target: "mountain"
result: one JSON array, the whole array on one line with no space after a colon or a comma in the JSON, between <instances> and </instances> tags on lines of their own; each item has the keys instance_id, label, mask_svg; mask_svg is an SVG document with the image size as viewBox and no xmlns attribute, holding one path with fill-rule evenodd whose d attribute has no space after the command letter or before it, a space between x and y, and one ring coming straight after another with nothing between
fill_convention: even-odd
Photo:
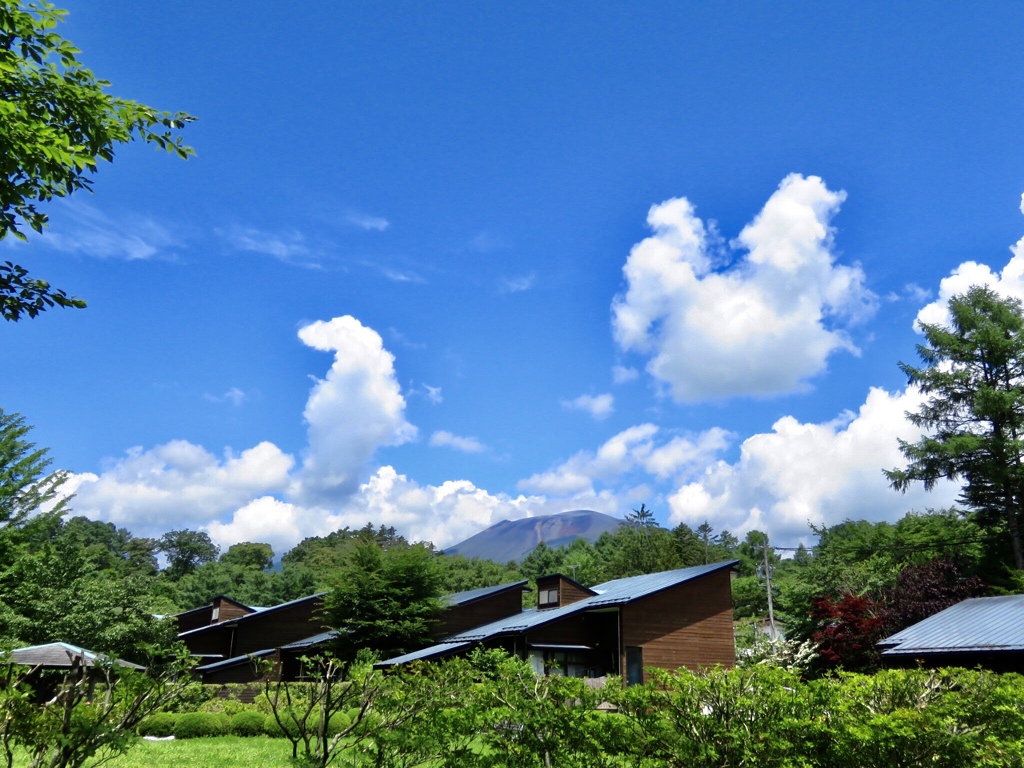
<instances>
[{"instance_id":1,"label":"mountain","mask_svg":"<svg viewBox=\"0 0 1024 768\"><path fill-rule=\"evenodd\" d=\"M578 538L584 538L591 542L596 541L602 533L613 532L622 524L621 520L599 512L588 510L575 510L557 514L520 519L502 521L449 548L445 549L444 553L492 560L497 562L520 561L542 541L552 548L563 546Z\"/></svg>"}]
</instances>

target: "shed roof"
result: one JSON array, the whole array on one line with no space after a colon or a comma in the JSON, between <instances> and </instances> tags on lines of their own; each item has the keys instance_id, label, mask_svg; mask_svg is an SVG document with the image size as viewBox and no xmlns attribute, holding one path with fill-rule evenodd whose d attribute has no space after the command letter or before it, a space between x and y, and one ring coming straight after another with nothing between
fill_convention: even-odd
<instances>
[{"instance_id":1,"label":"shed roof","mask_svg":"<svg viewBox=\"0 0 1024 768\"><path fill-rule=\"evenodd\" d=\"M266 608L253 609L254 612L213 624L207 625L180 633L179 637L191 636L201 633L219 631L251 620L260 619L265 616L294 606L306 602L310 602L323 597L328 592L321 592L315 594Z\"/></svg>"},{"instance_id":2,"label":"shed roof","mask_svg":"<svg viewBox=\"0 0 1024 768\"><path fill-rule=\"evenodd\" d=\"M195 671L201 673L211 672L251 662L255 659L271 656L276 653L276 649L271 648L257 651L252 653L234 657L202 665L195 667Z\"/></svg>"},{"instance_id":3,"label":"shed roof","mask_svg":"<svg viewBox=\"0 0 1024 768\"><path fill-rule=\"evenodd\" d=\"M470 644L509 634L521 634L576 613L609 606L623 605L702 577L714 572L734 566L739 560L731 560L712 564L614 580L591 587L596 594L573 603L550 609L538 610L534 608L448 637L442 642L413 653L379 662L379 666L386 666L453 653Z\"/></svg>"},{"instance_id":4,"label":"shed roof","mask_svg":"<svg viewBox=\"0 0 1024 768\"><path fill-rule=\"evenodd\" d=\"M975 651L1024 651L1024 594L967 599L917 623L879 642L883 656L889 657L928 653L955 653Z\"/></svg>"},{"instance_id":5,"label":"shed roof","mask_svg":"<svg viewBox=\"0 0 1024 768\"><path fill-rule=\"evenodd\" d=\"M16 664L31 666L41 666L49 668L70 668L76 659L82 659L85 666L90 666L99 661L109 661L117 665L142 670L142 666L119 659L113 659L103 654L62 642L51 643L19 648L10 652L8 660Z\"/></svg>"},{"instance_id":6,"label":"shed roof","mask_svg":"<svg viewBox=\"0 0 1024 768\"><path fill-rule=\"evenodd\" d=\"M515 589L522 590L528 583L527 579L516 582L464 591L443 596L441 599L444 604L449 607L462 605L487 597L511 590Z\"/></svg>"}]
</instances>

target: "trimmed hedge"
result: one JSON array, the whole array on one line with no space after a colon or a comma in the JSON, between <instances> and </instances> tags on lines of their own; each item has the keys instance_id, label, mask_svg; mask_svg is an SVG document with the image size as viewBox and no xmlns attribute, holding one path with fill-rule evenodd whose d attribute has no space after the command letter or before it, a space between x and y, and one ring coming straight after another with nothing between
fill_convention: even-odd
<instances>
[{"instance_id":1,"label":"trimmed hedge","mask_svg":"<svg viewBox=\"0 0 1024 768\"><path fill-rule=\"evenodd\" d=\"M259 736L264 734L264 726L265 716L257 712L251 711L243 711L236 714L231 718L230 725L230 732L235 735L245 737L250 737Z\"/></svg>"},{"instance_id":2,"label":"trimmed hedge","mask_svg":"<svg viewBox=\"0 0 1024 768\"><path fill-rule=\"evenodd\" d=\"M173 734L177 739L185 739L216 736L224 735L228 733L230 722L225 715L217 713L192 712L180 715L174 725Z\"/></svg>"},{"instance_id":3,"label":"trimmed hedge","mask_svg":"<svg viewBox=\"0 0 1024 768\"><path fill-rule=\"evenodd\" d=\"M179 715L172 713L160 712L150 716L141 722L137 728L138 735L143 736L166 737L174 735L174 728Z\"/></svg>"}]
</instances>

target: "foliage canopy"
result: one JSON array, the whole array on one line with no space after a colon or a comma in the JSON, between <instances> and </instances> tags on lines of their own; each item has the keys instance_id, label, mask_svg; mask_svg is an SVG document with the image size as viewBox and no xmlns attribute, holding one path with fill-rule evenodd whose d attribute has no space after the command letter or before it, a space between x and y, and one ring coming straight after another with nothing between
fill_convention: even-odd
<instances>
[{"instance_id":1,"label":"foliage canopy","mask_svg":"<svg viewBox=\"0 0 1024 768\"><path fill-rule=\"evenodd\" d=\"M40 233L49 221L37 205L89 188L100 161L113 161L115 147L138 139L184 158L194 154L177 133L192 117L184 113L167 113L105 92L110 83L98 78L77 59L80 51L54 31L67 13L45 2L25 3L20 0L0 0L0 241L9 234L25 240L25 227ZM85 302L30 276L25 268L8 261L0 264L0 316L13 322L25 315L34 317L50 306L84 308Z\"/></svg>"}]
</instances>

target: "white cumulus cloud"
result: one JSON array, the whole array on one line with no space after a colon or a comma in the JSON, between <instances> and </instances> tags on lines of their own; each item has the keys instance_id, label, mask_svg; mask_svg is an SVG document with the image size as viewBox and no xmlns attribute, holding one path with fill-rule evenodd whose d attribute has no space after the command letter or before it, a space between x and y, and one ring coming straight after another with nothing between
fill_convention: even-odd
<instances>
[{"instance_id":1,"label":"white cumulus cloud","mask_svg":"<svg viewBox=\"0 0 1024 768\"><path fill-rule=\"evenodd\" d=\"M152 535L176 528L201 526L225 512L247 503L256 496L282 491L287 487L295 459L269 442L263 442L237 455L229 451L219 458L202 447L183 440L176 440L147 450L137 447L129 450L124 457L110 461L100 474L85 473L72 476L67 490L76 494L72 504L75 513L127 527L137 535Z\"/></svg>"},{"instance_id":2,"label":"white cumulus cloud","mask_svg":"<svg viewBox=\"0 0 1024 768\"><path fill-rule=\"evenodd\" d=\"M526 491L558 497L594 493L597 486L616 482L628 474L639 473L660 478L685 477L714 461L719 453L729 446L730 436L725 430L714 428L692 436L678 436L666 441L659 441L660 428L653 424L646 423L623 430L609 439L595 451L581 451L555 468L520 481L519 488Z\"/></svg>"},{"instance_id":3,"label":"white cumulus cloud","mask_svg":"<svg viewBox=\"0 0 1024 768\"><path fill-rule=\"evenodd\" d=\"M610 394L606 393L594 396L590 395L582 395L573 399L561 401L562 407L571 410L578 410L587 413L596 420L603 420L614 412L614 397Z\"/></svg>"},{"instance_id":4,"label":"white cumulus cloud","mask_svg":"<svg viewBox=\"0 0 1024 768\"><path fill-rule=\"evenodd\" d=\"M948 325L950 321L948 303L952 297L965 293L973 286L987 286L1001 295L1024 300L1024 237L1010 247L1011 257L1002 270L994 271L987 265L972 261L964 262L954 269L951 274L941 281L938 297L919 311L916 319L917 323Z\"/></svg>"},{"instance_id":5,"label":"white cumulus cloud","mask_svg":"<svg viewBox=\"0 0 1024 768\"><path fill-rule=\"evenodd\" d=\"M355 491L375 452L381 447L398 445L415 439L418 430L405 419L405 401L395 376L393 355L384 348L380 335L351 316L344 316L327 322L317 321L300 329L299 337L307 345L317 350L334 353L335 359L325 378L317 381L308 398L304 414L308 427L308 448L301 472L301 498L339 499L349 495Z\"/></svg>"},{"instance_id":6,"label":"white cumulus cloud","mask_svg":"<svg viewBox=\"0 0 1024 768\"><path fill-rule=\"evenodd\" d=\"M729 265L723 265L712 227L703 224L686 198L673 199L652 207L646 220L655 233L634 246L623 269L628 289L613 301L613 330L621 349L649 355L648 373L667 386L675 400L690 402L746 395L771 395L797 391L806 385L806 379L824 371L829 355L838 350L857 351L843 327L873 312L877 298L864 287L864 275L859 267L836 264L831 223L846 194L829 190L820 178L791 175L785 179L760 212L731 245L746 254Z\"/></svg>"},{"instance_id":7,"label":"white cumulus cloud","mask_svg":"<svg viewBox=\"0 0 1024 768\"><path fill-rule=\"evenodd\" d=\"M473 437L464 437L455 435L445 430L439 430L432 433L429 443L431 446L440 447L449 447L462 452L471 453L478 453L486 450L486 446L477 439Z\"/></svg>"},{"instance_id":8,"label":"white cumulus cloud","mask_svg":"<svg viewBox=\"0 0 1024 768\"><path fill-rule=\"evenodd\" d=\"M922 432L907 421L904 413L917 410L923 400L915 389L893 394L874 387L856 414L848 412L826 423L801 423L790 415L778 420L770 432L751 436L742 443L740 459L732 464L722 461L709 465L704 475L680 486L669 499L672 525L684 522L694 527L707 519L719 530L727 529L740 534L754 528L766 531L778 541L792 542L809 536L808 523L833 525L845 519L893 520L910 510L951 506L959 492L959 485L945 481L929 493L916 485L904 495L893 491L881 471L906 465L897 443L898 438L914 441Z\"/></svg>"}]
</instances>

